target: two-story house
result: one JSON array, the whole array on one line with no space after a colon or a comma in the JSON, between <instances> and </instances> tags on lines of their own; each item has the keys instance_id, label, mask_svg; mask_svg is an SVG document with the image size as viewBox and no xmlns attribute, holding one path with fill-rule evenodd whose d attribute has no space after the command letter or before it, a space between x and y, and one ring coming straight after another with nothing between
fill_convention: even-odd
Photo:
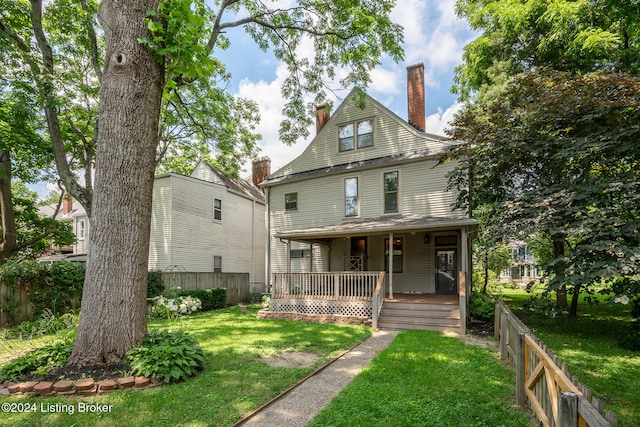
<instances>
[{"instance_id":1,"label":"two-story house","mask_svg":"<svg viewBox=\"0 0 640 427\"><path fill-rule=\"evenodd\" d=\"M470 234L476 231L478 222L461 211L451 211L456 195L447 190L447 174L455 163L440 162L440 158L455 141L425 132L424 70L422 63L408 68L408 121L403 120L380 103L367 95L364 109L356 105L353 91L330 117L324 106L318 108L317 134L299 157L270 175L262 185L266 190L268 224L267 263L272 295L271 310L312 314L329 314L367 316L382 327L445 329L464 330L464 307L459 306L466 293L465 278L470 272ZM406 313L395 313L391 307L400 300L409 305L396 307L414 310ZM450 305L435 307L436 302Z\"/></svg>"},{"instance_id":2,"label":"two-story house","mask_svg":"<svg viewBox=\"0 0 640 427\"><path fill-rule=\"evenodd\" d=\"M268 174L270 159L264 158L253 162L253 183L243 179L235 179L228 176L222 171L203 161L198 164L189 176L173 173L157 175L154 181L149 259L149 268L163 271L248 273L252 292L264 292L266 286L265 275L265 243L266 239L264 195L257 186ZM56 252L63 255L43 257L42 261L65 259L86 260L90 229L90 222L85 211L77 201L68 198L63 201L62 211L58 214L57 219L71 221L76 239L74 246ZM55 210L55 205L41 208L42 215L52 215Z\"/></svg>"},{"instance_id":3,"label":"two-story house","mask_svg":"<svg viewBox=\"0 0 640 427\"><path fill-rule=\"evenodd\" d=\"M234 272L249 273L252 291L263 292L265 285L265 205L263 193L254 185L246 180L229 178L225 173L202 160L188 176L171 173L156 176L154 183L149 262L150 269L196 272ZM254 163L254 172L261 163L271 163L267 158ZM263 179L254 173L254 181L258 182Z\"/></svg>"}]
</instances>

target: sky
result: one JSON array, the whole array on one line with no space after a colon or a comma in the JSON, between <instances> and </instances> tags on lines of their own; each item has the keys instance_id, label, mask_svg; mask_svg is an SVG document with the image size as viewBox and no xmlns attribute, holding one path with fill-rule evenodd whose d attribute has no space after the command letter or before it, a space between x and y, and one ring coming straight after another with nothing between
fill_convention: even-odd
<instances>
[{"instance_id":1,"label":"sky","mask_svg":"<svg viewBox=\"0 0 640 427\"><path fill-rule=\"evenodd\" d=\"M366 92L403 119L407 120L406 67L422 62L425 69L426 132L444 135L444 130L460 107L456 96L450 92L453 81L453 69L462 62L463 47L477 36L464 20L459 19L455 12L455 0L398 0L391 14L391 20L404 26L404 62L396 63L384 57L381 65L371 71L372 82ZM271 157L271 170L276 171L301 154L315 134L315 124L310 129L309 137L291 146L286 145L278 139L278 129L283 117L281 113L285 102L280 90L287 71L270 52L262 52L242 28L233 28L226 31L232 46L218 55L232 74L229 90L234 95L254 100L259 106L261 118L257 131L262 135L260 156ZM48 190L44 185L31 186L42 197L46 197ZM250 176L252 166L248 161L242 168L241 177ZM310 43L302 43L299 54L305 55L304 49L310 47ZM334 104L334 111L343 99L330 99ZM279 0L278 6L283 7L280 3L287 3L293 0Z\"/></svg>"}]
</instances>

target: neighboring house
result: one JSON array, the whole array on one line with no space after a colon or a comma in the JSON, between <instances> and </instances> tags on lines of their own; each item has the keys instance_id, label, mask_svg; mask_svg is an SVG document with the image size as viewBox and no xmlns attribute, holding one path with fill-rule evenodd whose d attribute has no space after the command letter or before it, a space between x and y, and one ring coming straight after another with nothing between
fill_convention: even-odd
<instances>
[{"instance_id":1,"label":"neighboring house","mask_svg":"<svg viewBox=\"0 0 640 427\"><path fill-rule=\"evenodd\" d=\"M317 134L300 156L268 177L262 185L266 190L269 241L267 249L272 311L369 316L377 327L379 310L381 327L448 329L464 331L464 322L451 320L456 316L464 318L465 298L468 285L460 284L461 271L470 277L470 234L476 231L478 222L461 211L451 211L456 194L448 191L446 174L456 165L452 162L439 163L440 156L456 142L425 132L423 65L408 67L409 122L405 121L368 95L364 110L355 105L352 92L330 117L323 107L318 107ZM404 322L387 308L393 302L411 298L415 300L450 303L452 310L442 317L424 313L424 326L413 320ZM381 272L385 272L383 293L388 295L381 310L372 308L383 304L374 293Z\"/></svg>"},{"instance_id":2,"label":"neighboring house","mask_svg":"<svg viewBox=\"0 0 640 427\"><path fill-rule=\"evenodd\" d=\"M265 205L264 196L257 186L245 180L229 178L220 170L201 160L190 176L171 173L156 176L154 182L149 259L149 268L167 271L248 273L252 292L261 292L265 291ZM77 241L74 246L58 250L58 254L86 254L88 248L89 222L85 212L77 201L65 200L62 211L56 219L72 221ZM254 181L259 184L268 174L270 161L266 158L254 162ZM41 213L52 215L55 205L42 208ZM53 260L50 256L42 261Z\"/></svg>"},{"instance_id":3,"label":"neighboring house","mask_svg":"<svg viewBox=\"0 0 640 427\"><path fill-rule=\"evenodd\" d=\"M150 269L196 272L249 272L252 290L263 291L265 282L265 203L263 193L248 181L229 178L222 171L201 160L189 177L173 173L156 176L154 185L149 262Z\"/></svg>"},{"instance_id":4,"label":"neighboring house","mask_svg":"<svg viewBox=\"0 0 640 427\"><path fill-rule=\"evenodd\" d=\"M69 196L65 196L55 218L58 221L71 223L73 233L76 237L76 241L72 246L56 247L52 247L47 255L46 260L53 260L74 254L86 254L90 229L88 217L84 208L76 201ZM57 203L39 207L38 211L40 215L48 217L53 217L57 207ZM85 259L81 257L72 257L73 259L84 261Z\"/></svg>"},{"instance_id":5,"label":"neighboring house","mask_svg":"<svg viewBox=\"0 0 640 427\"><path fill-rule=\"evenodd\" d=\"M508 245L511 251L511 259L512 263L510 267L502 271L500 277L501 282L527 283L531 281L537 281L541 279L541 276L538 271L537 264L531 249L524 241L515 240L508 243Z\"/></svg>"}]
</instances>

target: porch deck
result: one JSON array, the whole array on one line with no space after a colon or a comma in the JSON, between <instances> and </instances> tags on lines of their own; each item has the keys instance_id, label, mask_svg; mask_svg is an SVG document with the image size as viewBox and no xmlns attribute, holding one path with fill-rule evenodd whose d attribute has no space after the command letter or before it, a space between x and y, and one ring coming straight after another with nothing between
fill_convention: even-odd
<instances>
[{"instance_id":1,"label":"porch deck","mask_svg":"<svg viewBox=\"0 0 640 427\"><path fill-rule=\"evenodd\" d=\"M417 294L395 293L394 292L393 299L385 298L385 302L419 303L425 303L453 305L459 305L459 296L456 294Z\"/></svg>"}]
</instances>

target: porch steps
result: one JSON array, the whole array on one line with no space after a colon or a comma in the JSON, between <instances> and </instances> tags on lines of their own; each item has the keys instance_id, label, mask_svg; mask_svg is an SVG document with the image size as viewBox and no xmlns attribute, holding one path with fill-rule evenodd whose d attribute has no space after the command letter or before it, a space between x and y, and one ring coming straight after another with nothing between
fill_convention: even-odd
<instances>
[{"instance_id":1,"label":"porch steps","mask_svg":"<svg viewBox=\"0 0 640 427\"><path fill-rule=\"evenodd\" d=\"M379 329L402 330L409 329L458 331L460 326L460 309L458 304L445 304L413 302L397 302L390 300L385 300L378 323Z\"/></svg>"}]
</instances>

